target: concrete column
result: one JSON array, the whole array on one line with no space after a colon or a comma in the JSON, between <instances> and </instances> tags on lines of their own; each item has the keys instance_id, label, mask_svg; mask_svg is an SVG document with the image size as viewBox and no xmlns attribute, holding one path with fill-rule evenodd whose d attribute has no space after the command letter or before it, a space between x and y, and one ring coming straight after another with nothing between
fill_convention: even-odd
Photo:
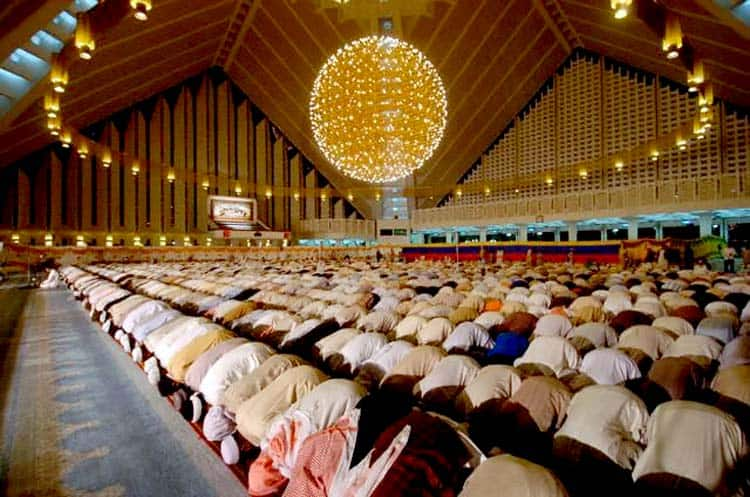
<instances>
[{"instance_id":1,"label":"concrete column","mask_svg":"<svg viewBox=\"0 0 750 497\"><path fill-rule=\"evenodd\" d=\"M634 240L638 239L638 220L636 219L631 219L629 220L628 221L628 240Z\"/></svg>"},{"instance_id":2,"label":"concrete column","mask_svg":"<svg viewBox=\"0 0 750 497\"><path fill-rule=\"evenodd\" d=\"M655 237L658 241L659 240L663 239L663 231L662 226L660 222L656 222L658 223L655 223Z\"/></svg>"},{"instance_id":3,"label":"concrete column","mask_svg":"<svg viewBox=\"0 0 750 497\"><path fill-rule=\"evenodd\" d=\"M606 226L602 226L600 229L601 235L600 237L602 241L606 241L607 239L607 228Z\"/></svg>"},{"instance_id":4,"label":"concrete column","mask_svg":"<svg viewBox=\"0 0 750 497\"><path fill-rule=\"evenodd\" d=\"M554 241L559 242L560 240L560 232L559 228L556 228L554 231Z\"/></svg>"},{"instance_id":5,"label":"concrete column","mask_svg":"<svg viewBox=\"0 0 750 497\"><path fill-rule=\"evenodd\" d=\"M524 224L520 224L522 225L519 225L518 234L518 241L528 241L528 226Z\"/></svg>"},{"instance_id":6,"label":"concrete column","mask_svg":"<svg viewBox=\"0 0 750 497\"><path fill-rule=\"evenodd\" d=\"M711 235L712 225L712 218L711 214L703 214L699 216L699 234L700 238Z\"/></svg>"},{"instance_id":7,"label":"concrete column","mask_svg":"<svg viewBox=\"0 0 750 497\"><path fill-rule=\"evenodd\" d=\"M726 220L727 219L721 219L719 224L720 226L720 237L728 241L729 239L729 226Z\"/></svg>"},{"instance_id":8,"label":"concrete column","mask_svg":"<svg viewBox=\"0 0 750 497\"><path fill-rule=\"evenodd\" d=\"M577 223L574 221L570 221L572 222L568 222L568 240L571 241L577 241Z\"/></svg>"},{"instance_id":9,"label":"concrete column","mask_svg":"<svg viewBox=\"0 0 750 497\"><path fill-rule=\"evenodd\" d=\"M487 229L485 228L481 228L479 234L479 241L483 243L487 241Z\"/></svg>"},{"instance_id":10,"label":"concrete column","mask_svg":"<svg viewBox=\"0 0 750 497\"><path fill-rule=\"evenodd\" d=\"M453 239L454 233L453 231L446 231L446 243L453 243Z\"/></svg>"}]
</instances>

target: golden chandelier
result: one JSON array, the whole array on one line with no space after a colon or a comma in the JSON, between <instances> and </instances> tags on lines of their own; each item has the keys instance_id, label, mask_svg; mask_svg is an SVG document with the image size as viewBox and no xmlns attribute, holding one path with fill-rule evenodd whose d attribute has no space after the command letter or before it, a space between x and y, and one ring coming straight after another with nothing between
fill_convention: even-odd
<instances>
[{"instance_id":1,"label":"golden chandelier","mask_svg":"<svg viewBox=\"0 0 750 497\"><path fill-rule=\"evenodd\" d=\"M411 174L429 159L442 138L447 118L447 103L445 90L435 67L417 48L401 40L388 36L368 36L346 44L330 57L318 74L313 86L310 102L310 116L314 138L327 160L346 175L369 183L385 183L395 181Z\"/></svg>"}]
</instances>

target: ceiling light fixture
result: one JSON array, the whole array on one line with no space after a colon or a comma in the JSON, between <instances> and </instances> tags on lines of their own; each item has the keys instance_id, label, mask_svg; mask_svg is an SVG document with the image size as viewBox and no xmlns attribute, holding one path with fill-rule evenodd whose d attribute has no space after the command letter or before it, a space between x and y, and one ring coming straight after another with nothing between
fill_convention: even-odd
<instances>
[{"instance_id":1,"label":"ceiling light fixture","mask_svg":"<svg viewBox=\"0 0 750 497\"><path fill-rule=\"evenodd\" d=\"M90 60L92 57L96 46L92 35L89 16L85 13L79 13L77 16L77 22L75 34L75 39L74 43L79 53L79 57L84 60Z\"/></svg>"},{"instance_id":2,"label":"ceiling light fixture","mask_svg":"<svg viewBox=\"0 0 750 497\"><path fill-rule=\"evenodd\" d=\"M664 34L662 42L662 49L668 59L675 59L679 57L682 46L682 33L680 24L678 19L669 12L666 17Z\"/></svg>"},{"instance_id":3,"label":"ceiling light fixture","mask_svg":"<svg viewBox=\"0 0 750 497\"><path fill-rule=\"evenodd\" d=\"M152 8L152 0L130 0L130 4L134 11L134 16L136 20L142 21L146 21L148 18L148 13Z\"/></svg>"},{"instance_id":4,"label":"ceiling light fixture","mask_svg":"<svg viewBox=\"0 0 750 497\"><path fill-rule=\"evenodd\" d=\"M436 68L417 48L401 40L388 36L368 36L346 44L328 59L316 77L310 99L310 119L315 140L327 160L347 176L370 183L387 183L406 177L423 166L433 153L442 139L447 120L447 102L445 89Z\"/></svg>"},{"instance_id":5,"label":"ceiling light fixture","mask_svg":"<svg viewBox=\"0 0 750 497\"><path fill-rule=\"evenodd\" d=\"M615 19L623 19L627 17L629 12L629 9L632 3L632 0L611 0L611 7L613 10Z\"/></svg>"}]
</instances>

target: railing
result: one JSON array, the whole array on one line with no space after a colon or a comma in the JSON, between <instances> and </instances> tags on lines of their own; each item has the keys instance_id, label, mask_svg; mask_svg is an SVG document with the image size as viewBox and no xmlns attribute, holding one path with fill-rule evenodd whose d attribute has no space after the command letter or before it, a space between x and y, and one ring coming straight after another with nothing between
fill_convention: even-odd
<instances>
[{"instance_id":1,"label":"railing","mask_svg":"<svg viewBox=\"0 0 750 497\"><path fill-rule=\"evenodd\" d=\"M364 220L340 218L334 218L330 219L306 219L301 221L300 226L300 233L296 234L296 238L314 238L337 239L361 239L370 240L375 238L375 222L371 220Z\"/></svg>"},{"instance_id":2,"label":"railing","mask_svg":"<svg viewBox=\"0 0 750 497\"><path fill-rule=\"evenodd\" d=\"M482 203L477 204L414 210L412 218L412 229L416 230L466 225L506 224L517 223L525 224L537 221L574 221L599 217L625 217L634 215L705 209L714 209L750 207L750 171L743 176L735 175L658 182L623 188L614 188L598 191Z\"/></svg>"}]
</instances>

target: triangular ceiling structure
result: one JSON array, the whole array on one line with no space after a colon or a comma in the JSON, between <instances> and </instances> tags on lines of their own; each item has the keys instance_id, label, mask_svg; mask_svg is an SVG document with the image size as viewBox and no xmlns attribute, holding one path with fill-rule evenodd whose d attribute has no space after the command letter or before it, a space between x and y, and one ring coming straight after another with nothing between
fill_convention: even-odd
<instances>
[{"instance_id":1,"label":"triangular ceiling structure","mask_svg":"<svg viewBox=\"0 0 750 497\"><path fill-rule=\"evenodd\" d=\"M312 140L307 108L309 94L315 75L328 56L344 43L372 32L367 23L341 19L336 9L320 9L320 0L155 0L148 22L135 21L125 0L107 0L90 11L98 47L89 63L72 58L69 88L61 102L65 122L80 129L211 66L218 64L329 179L334 187L342 191L355 184L327 164ZM397 18L396 23L402 37L422 50L438 68L448 91L449 119L443 143L414 180L417 185L455 183L575 48L582 47L681 82L686 78L684 62L666 60L661 51L661 39L646 19L633 15L622 21L614 20L609 0L434 0L429 15ZM668 10L679 17L685 38L704 61L718 98L750 107L750 28L730 8L712 0L637 0L633 2ZM0 168L49 143L41 101L47 86L44 79L0 121ZM48 2L12 1L0 8L0 26L7 27L0 38L0 60L9 57L14 41L46 25L55 15ZM354 200L363 212L373 212L359 199ZM57 8L71 2L58 2Z\"/></svg>"}]
</instances>

